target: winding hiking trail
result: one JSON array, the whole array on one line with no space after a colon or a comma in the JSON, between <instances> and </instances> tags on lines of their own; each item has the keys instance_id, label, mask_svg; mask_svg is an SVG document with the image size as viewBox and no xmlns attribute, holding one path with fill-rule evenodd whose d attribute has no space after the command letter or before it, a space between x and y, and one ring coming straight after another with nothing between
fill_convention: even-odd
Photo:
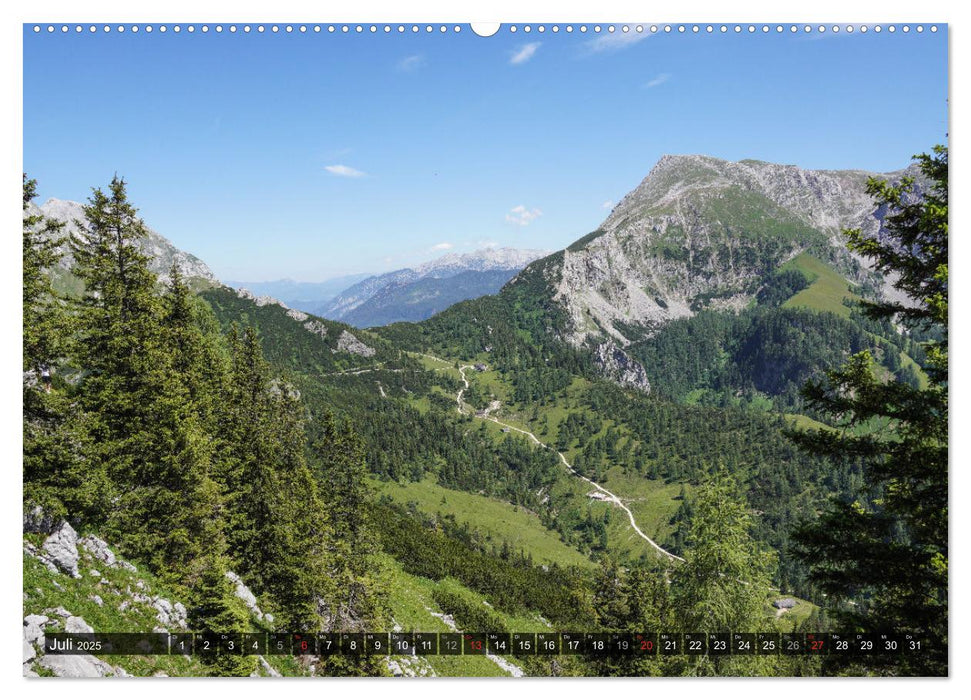
<instances>
[{"instance_id":1,"label":"winding hiking trail","mask_svg":"<svg viewBox=\"0 0 971 700\"><path fill-rule=\"evenodd\" d=\"M659 553L671 560L684 562L684 559L664 549L640 529L631 510L625 505L619 497L591 479L579 473L568 461L563 454L543 442L532 432L504 422L489 414L498 408L498 402L494 402L482 415L472 414L477 418L491 421L509 430L525 435L538 446L552 451L558 456L561 462L571 474L588 483L604 496L603 501L611 503L625 512L635 533ZM464 387L456 394L456 403L458 412L463 415L468 415L463 404L463 394L470 386L464 370L475 368L473 365L462 365L458 368ZM380 365L367 368L355 368L322 376L358 375L383 369ZM436 356L425 353L415 353L451 367L452 363ZM377 382L381 395L386 397L383 387ZM384 371L402 371L393 369Z\"/></svg>"},{"instance_id":2,"label":"winding hiking trail","mask_svg":"<svg viewBox=\"0 0 971 700\"><path fill-rule=\"evenodd\" d=\"M684 559L664 549L640 529L630 509L614 494L589 478L579 473L567 460L563 454L539 440L534 433L503 422L486 412L486 415L475 415L480 419L489 420L503 427L527 436L538 446L555 452L562 463L570 473L588 483L605 496L603 500L613 504L625 512L635 533L649 544L659 553L672 560L684 562ZM472 369L474 365L461 365L459 370L464 386L455 397L459 414L466 415L462 401L463 394L470 386L464 370ZM425 355L433 359L445 361L429 355Z\"/></svg>"}]
</instances>

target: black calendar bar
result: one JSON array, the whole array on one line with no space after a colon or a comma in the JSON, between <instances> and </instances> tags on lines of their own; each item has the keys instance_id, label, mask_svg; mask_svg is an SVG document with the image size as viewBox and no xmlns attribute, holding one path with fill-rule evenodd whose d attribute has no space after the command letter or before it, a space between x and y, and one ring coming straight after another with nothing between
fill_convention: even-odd
<instances>
[{"instance_id":1,"label":"black calendar bar","mask_svg":"<svg viewBox=\"0 0 971 700\"><path fill-rule=\"evenodd\" d=\"M548 656L561 655L662 657L675 655L700 656L800 656L889 657L922 653L927 647L926 641L911 633L766 633L580 632L489 632L440 633L434 632L271 633L182 633L178 634L86 633L51 633L46 635L45 653L59 655L82 654L105 655L275 655L352 656L473 655Z\"/></svg>"}]
</instances>

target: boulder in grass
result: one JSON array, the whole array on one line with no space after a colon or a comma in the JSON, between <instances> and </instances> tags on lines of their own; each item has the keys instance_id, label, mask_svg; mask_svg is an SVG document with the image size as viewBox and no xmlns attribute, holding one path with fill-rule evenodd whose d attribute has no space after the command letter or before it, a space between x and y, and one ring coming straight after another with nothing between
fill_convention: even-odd
<instances>
[{"instance_id":1,"label":"boulder in grass","mask_svg":"<svg viewBox=\"0 0 971 700\"><path fill-rule=\"evenodd\" d=\"M45 643L44 627L49 621L49 617L42 615L29 615L24 618L23 631L23 638L25 642L43 647Z\"/></svg>"},{"instance_id":2,"label":"boulder in grass","mask_svg":"<svg viewBox=\"0 0 971 700\"><path fill-rule=\"evenodd\" d=\"M76 616L70 616L65 623L65 631L74 634L89 634L94 632L94 630L83 618Z\"/></svg>"},{"instance_id":3,"label":"boulder in grass","mask_svg":"<svg viewBox=\"0 0 971 700\"><path fill-rule=\"evenodd\" d=\"M114 566L116 562L116 557L105 541L92 535L88 535L80 540L79 544L96 558L109 566Z\"/></svg>"},{"instance_id":4,"label":"boulder in grass","mask_svg":"<svg viewBox=\"0 0 971 700\"><path fill-rule=\"evenodd\" d=\"M75 578L82 578L78 568L78 561L79 557L77 547L78 540L77 533L65 520L60 525L44 542L43 547L45 557L59 569Z\"/></svg>"},{"instance_id":5,"label":"boulder in grass","mask_svg":"<svg viewBox=\"0 0 971 700\"><path fill-rule=\"evenodd\" d=\"M782 610L788 610L793 608L797 605L797 601L792 598L784 598L773 601L772 605L776 608Z\"/></svg>"},{"instance_id":6,"label":"boulder in grass","mask_svg":"<svg viewBox=\"0 0 971 700\"><path fill-rule=\"evenodd\" d=\"M91 655L46 655L41 657L38 663L58 677L77 678L94 678L117 675L116 669L107 663Z\"/></svg>"}]
</instances>

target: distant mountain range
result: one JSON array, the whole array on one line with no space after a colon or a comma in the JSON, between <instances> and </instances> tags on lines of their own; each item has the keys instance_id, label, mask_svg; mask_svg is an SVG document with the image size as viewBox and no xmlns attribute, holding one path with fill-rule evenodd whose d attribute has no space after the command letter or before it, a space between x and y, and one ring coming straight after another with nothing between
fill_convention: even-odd
<instances>
[{"instance_id":1,"label":"distant mountain range","mask_svg":"<svg viewBox=\"0 0 971 700\"><path fill-rule=\"evenodd\" d=\"M326 305L308 310L326 318L342 321L360 327L383 325L399 321L418 321L426 319L457 302L498 292L504 284L529 263L547 255L547 251L506 248L489 248L466 254L449 254L415 267L402 269L367 278L347 288Z\"/></svg>"},{"instance_id":2,"label":"distant mountain range","mask_svg":"<svg viewBox=\"0 0 971 700\"><path fill-rule=\"evenodd\" d=\"M280 300L288 306L313 313L324 306L347 288L371 276L371 273L359 273L332 278L321 282L301 282L285 279L262 282L253 282L225 280L226 285L239 289L245 289L258 296L265 296Z\"/></svg>"}]
</instances>

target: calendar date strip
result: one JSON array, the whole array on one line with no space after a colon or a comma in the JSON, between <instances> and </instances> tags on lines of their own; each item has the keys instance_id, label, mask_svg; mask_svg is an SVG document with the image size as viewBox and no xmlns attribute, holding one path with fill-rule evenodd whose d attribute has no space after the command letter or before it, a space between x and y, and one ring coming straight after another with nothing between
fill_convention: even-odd
<instances>
[{"instance_id":1,"label":"calendar date strip","mask_svg":"<svg viewBox=\"0 0 971 700\"><path fill-rule=\"evenodd\" d=\"M51 633L46 635L44 649L47 654L64 655L90 654L95 655L280 655L347 656L370 655L410 656L439 655L509 655L670 656L819 655L869 656L919 653L926 648L926 641L911 633L582 633L463 633L417 632L295 633L260 633L228 634L202 633Z\"/></svg>"}]
</instances>

